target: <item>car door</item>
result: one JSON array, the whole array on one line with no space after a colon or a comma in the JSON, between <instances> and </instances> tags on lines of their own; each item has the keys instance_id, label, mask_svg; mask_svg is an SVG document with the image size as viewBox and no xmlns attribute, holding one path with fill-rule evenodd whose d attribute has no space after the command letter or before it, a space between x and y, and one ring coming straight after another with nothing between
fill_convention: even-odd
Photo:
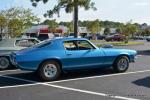
<instances>
[{"instance_id":1,"label":"car door","mask_svg":"<svg viewBox=\"0 0 150 100\"><path fill-rule=\"evenodd\" d=\"M76 40L72 41L66 41L64 42L64 46L66 51L65 50L65 54L66 52L64 61L65 68L84 68L88 67L99 66L103 65L104 61L104 55L103 51L102 51L99 49L94 47L92 44L85 40Z\"/></svg>"}]
</instances>

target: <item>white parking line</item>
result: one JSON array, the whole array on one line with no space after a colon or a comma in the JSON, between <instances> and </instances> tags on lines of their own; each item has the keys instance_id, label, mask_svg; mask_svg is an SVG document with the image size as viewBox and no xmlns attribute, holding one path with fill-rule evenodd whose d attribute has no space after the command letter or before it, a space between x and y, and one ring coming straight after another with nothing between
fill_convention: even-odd
<instances>
[{"instance_id":1,"label":"white parking line","mask_svg":"<svg viewBox=\"0 0 150 100\"><path fill-rule=\"evenodd\" d=\"M20 85L6 86L0 87L0 89L14 88L22 87L31 86L40 85L42 83L40 82L29 80L19 78L8 76L6 76L0 75L0 77L2 77L16 80L27 82L32 83L30 84L26 84Z\"/></svg>"},{"instance_id":2,"label":"white parking line","mask_svg":"<svg viewBox=\"0 0 150 100\"><path fill-rule=\"evenodd\" d=\"M90 79L99 78L110 77L124 75L135 74L147 72L150 72L150 70L143 70L143 71L129 72L124 73L112 74L106 75L96 76L88 77L78 78L72 79L62 80L58 81L48 82L46 83L52 83L50 84L54 83L67 82L74 81L83 80Z\"/></svg>"},{"instance_id":3,"label":"white parking line","mask_svg":"<svg viewBox=\"0 0 150 100\"><path fill-rule=\"evenodd\" d=\"M35 83L37 84L27 84L19 85L7 86L0 87L0 89L15 88L22 87L32 86L39 85L41 84L39 83Z\"/></svg>"},{"instance_id":4,"label":"white parking line","mask_svg":"<svg viewBox=\"0 0 150 100\"><path fill-rule=\"evenodd\" d=\"M6 72L10 72L19 71L19 69L16 69L12 70L6 70L0 71L0 73Z\"/></svg>"},{"instance_id":5,"label":"white parking line","mask_svg":"<svg viewBox=\"0 0 150 100\"><path fill-rule=\"evenodd\" d=\"M112 98L116 99L127 100L138 100L140 99L129 98L127 97L117 96L113 95L115 96L103 93L96 92L85 90L78 89L74 88L65 87L63 86L55 85L44 83L42 84L44 85L57 88L66 90L78 92L88 94L100 96Z\"/></svg>"},{"instance_id":6,"label":"white parking line","mask_svg":"<svg viewBox=\"0 0 150 100\"><path fill-rule=\"evenodd\" d=\"M96 92L85 90L78 89L66 87L57 85L50 84L46 83L42 83L34 81L24 79L8 76L0 76L2 77L9 78L13 79L27 82L32 83L34 84L17 85L18 86L9 86L1 87L0 89L18 87L30 86L37 85L41 85L57 88L67 90L77 92L88 94L100 96L112 98L116 99L127 100L140 100L138 99L130 98L126 97L111 95L103 93Z\"/></svg>"},{"instance_id":7,"label":"white parking line","mask_svg":"<svg viewBox=\"0 0 150 100\"><path fill-rule=\"evenodd\" d=\"M110 77L122 75L135 74L147 72L150 72L150 70L144 70L142 71L131 72L123 73L115 74L103 75L99 76L85 77L81 78L69 79L57 81L47 82L39 82L25 79L18 78L10 76L8 76L0 75L0 77L8 78L18 80L27 82L32 83L34 84L32 85L37 85L45 83L43 84L51 84L56 83L67 82L74 81L83 80L90 79L99 78ZM11 87L15 87L28 86L29 86L31 85L25 84L23 85L16 85ZM8 87L10 86L6 87L6 88L10 88ZM2 88L1 86L0 88Z\"/></svg>"},{"instance_id":8,"label":"white parking line","mask_svg":"<svg viewBox=\"0 0 150 100\"><path fill-rule=\"evenodd\" d=\"M27 80L27 79L22 79L22 78L12 77L12 76L4 76L4 75L0 75L0 77L4 77L4 78L10 78L10 79L19 80L19 81L29 82L29 83L38 83L37 81ZM39 83L40 83L40 82Z\"/></svg>"}]
</instances>

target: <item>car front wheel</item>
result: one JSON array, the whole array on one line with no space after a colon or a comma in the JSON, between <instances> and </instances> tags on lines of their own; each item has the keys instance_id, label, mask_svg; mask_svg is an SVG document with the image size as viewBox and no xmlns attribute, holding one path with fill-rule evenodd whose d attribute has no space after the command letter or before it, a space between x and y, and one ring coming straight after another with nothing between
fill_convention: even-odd
<instances>
[{"instance_id":1,"label":"car front wheel","mask_svg":"<svg viewBox=\"0 0 150 100\"><path fill-rule=\"evenodd\" d=\"M2 69L3 70L8 68L10 64L9 59L6 57L0 57L0 69Z\"/></svg>"},{"instance_id":2,"label":"car front wheel","mask_svg":"<svg viewBox=\"0 0 150 100\"><path fill-rule=\"evenodd\" d=\"M40 78L44 81L51 81L55 80L60 76L61 72L60 66L57 62L53 61L46 61L42 64L41 64L40 68L38 70L38 74Z\"/></svg>"},{"instance_id":3,"label":"car front wheel","mask_svg":"<svg viewBox=\"0 0 150 100\"><path fill-rule=\"evenodd\" d=\"M116 60L113 66L114 71L120 73L121 72L125 72L129 67L129 61L128 57L124 56L122 56L117 59Z\"/></svg>"}]
</instances>

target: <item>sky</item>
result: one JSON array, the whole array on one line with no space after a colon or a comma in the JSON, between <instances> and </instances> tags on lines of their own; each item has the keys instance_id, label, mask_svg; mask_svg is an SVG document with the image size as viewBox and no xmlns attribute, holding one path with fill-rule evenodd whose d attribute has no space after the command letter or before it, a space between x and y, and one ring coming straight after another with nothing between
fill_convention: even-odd
<instances>
[{"instance_id":1,"label":"sky","mask_svg":"<svg viewBox=\"0 0 150 100\"><path fill-rule=\"evenodd\" d=\"M82 8L79 8L79 19L82 20L93 20L98 19L104 21L106 20L118 22L128 23L131 19L133 23L141 23L139 24L145 23L150 24L150 12L149 14L150 6L150 0L90 0L94 2L95 2L95 6L97 9L97 11L90 10L86 11ZM32 7L30 0L0 0L0 10L9 9L7 8L16 7L21 7L28 8L32 9L35 14L39 17L40 17L42 22L43 20L47 19L43 17L44 12L48 11L46 10L52 9L57 2L59 0L48 0L50 1L46 4L44 4L41 2L39 3L37 7ZM56 19L58 22L63 21L71 21L73 18L73 14L66 14L64 10L62 9L59 17L58 18L56 14L53 18L49 18L52 19Z\"/></svg>"}]
</instances>

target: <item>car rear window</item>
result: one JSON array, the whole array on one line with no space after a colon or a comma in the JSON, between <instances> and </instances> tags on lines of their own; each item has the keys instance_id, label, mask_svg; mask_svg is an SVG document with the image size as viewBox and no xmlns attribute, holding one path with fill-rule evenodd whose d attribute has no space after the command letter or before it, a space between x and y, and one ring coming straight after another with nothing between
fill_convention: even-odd
<instances>
[{"instance_id":1,"label":"car rear window","mask_svg":"<svg viewBox=\"0 0 150 100\"><path fill-rule=\"evenodd\" d=\"M41 48L49 45L53 42L50 40L46 40L44 41L39 43L33 46L35 48Z\"/></svg>"}]
</instances>

